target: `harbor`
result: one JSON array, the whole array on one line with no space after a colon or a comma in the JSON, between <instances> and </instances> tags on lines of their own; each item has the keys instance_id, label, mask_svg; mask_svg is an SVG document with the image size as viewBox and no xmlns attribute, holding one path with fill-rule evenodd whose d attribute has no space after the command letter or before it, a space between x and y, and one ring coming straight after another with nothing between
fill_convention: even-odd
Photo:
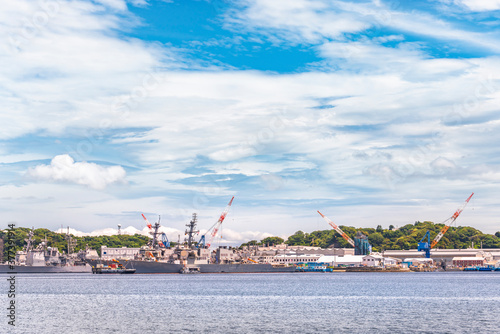
<instances>
[{"instance_id":1,"label":"harbor","mask_svg":"<svg viewBox=\"0 0 500 334\"><path fill-rule=\"evenodd\" d=\"M500 0L17 0L0 2L0 31L2 38L0 77L0 213L0 272L3 313L0 334L147 334L151 333L264 334L500 334Z\"/></svg>"},{"instance_id":2,"label":"harbor","mask_svg":"<svg viewBox=\"0 0 500 334\"><path fill-rule=\"evenodd\" d=\"M333 244L325 248L305 245L293 245L283 242L276 244L243 244L238 247L220 246L215 247L214 243L234 200L233 196L217 221L205 233L199 236L197 213L193 213L191 219L186 225L184 242L171 243L165 233L161 231L160 216L155 223L151 224L145 215L141 215L149 231L147 244L137 248L101 246L98 251L86 246L77 252L73 251L76 245L75 238L68 231L65 235L67 253L60 253L58 248L49 246L46 237L35 246L34 229L29 230L28 237L22 250L16 252L15 258L10 265L6 263L0 265L0 273L7 273L10 266L14 266L17 272L34 273L83 273L106 274L175 274L198 273L204 274L219 273L311 273L356 272L363 273L374 272L389 273L447 271L487 271L498 272L500 267L500 248L440 249L436 247L463 210L473 195L472 193L462 205L443 224L431 243L429 229L425 232L416 249L374 251L369 237L359 230L353 238L326 216L318 211L319 215L331 226L333 230L349 247L337 247Z\"/></svg>"},{"instance_id":3,"label":"harbor","mask_svg":"<svg viewBox=\"0 0 500 334\"><path fill-rule=\"evenodd\" d=\"M500 249L436 249L436 246L465 208L474 194L473 192L458 209L448 219L443 222L443 226L431 243L429 230L421 239L416 250L387 250L380 252L373 251L368 237L359 231L353 239L331 220L318 210L318 214L353 248L320 247L282 244L272 245L243 245L239 247L220 246L211 250L212 244L233 202L233 196L216 223L196 242L194 237L197 233L197 213L193 214L191 221L187 225L185 242L172 247L165 234L160 235L160 220L153 225L142 215L150 231L151 238L147 246L133 249L101 247L101 261L105 258L109 261L121 260L123 264L133 266L138 274L195 272L204 273L268 273L291 272L332 272L337 271L354 272L397 272L460 271L474 267L490 267L494 269L500 267Z\"/></svg>"}]
</instances>

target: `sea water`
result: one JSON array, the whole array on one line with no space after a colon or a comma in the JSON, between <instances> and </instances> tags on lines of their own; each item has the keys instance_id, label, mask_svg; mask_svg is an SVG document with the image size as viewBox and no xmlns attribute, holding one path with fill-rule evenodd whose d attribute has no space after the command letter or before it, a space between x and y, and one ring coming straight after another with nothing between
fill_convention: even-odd
<instances>
[{"instance_id":1,"label":"sea water","mask_svg":"<svg viewBox=\"0 0 500 334\"><path fill-rule=\"evenodd\" d=\"M239 333L500 333L500 272L437 272L433 273L304 273L258 274L130 275L53 274L16 275L16 327L8 325L8 318L4 315L0 328L0 333ZM1 307L7 316L8 299L5 292ZM1 275L1 279L6 281L6 275Z\"/></svg>"}]
</instances>

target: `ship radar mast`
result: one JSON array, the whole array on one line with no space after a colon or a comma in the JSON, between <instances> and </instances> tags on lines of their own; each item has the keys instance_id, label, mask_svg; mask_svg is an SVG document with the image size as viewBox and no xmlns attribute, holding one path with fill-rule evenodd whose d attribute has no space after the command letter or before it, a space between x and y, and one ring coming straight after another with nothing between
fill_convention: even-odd
<instances>
[{"instance_id":1,"label":"ship radar mast","mask_svg":"<svg viewBox=\"0 0 500 334\"><path fill-rule=\"evenodd\" d=\"M199 234L200 230L196 230L197 220L197 214L193 212L192 219L187 225L185 226L189 228L185 230L185 235L187 235L187 238L185 238L185 242L187 242L188 247L191 248L193 243L194 237L195 234Z\"/></svg>"}]
</instances>

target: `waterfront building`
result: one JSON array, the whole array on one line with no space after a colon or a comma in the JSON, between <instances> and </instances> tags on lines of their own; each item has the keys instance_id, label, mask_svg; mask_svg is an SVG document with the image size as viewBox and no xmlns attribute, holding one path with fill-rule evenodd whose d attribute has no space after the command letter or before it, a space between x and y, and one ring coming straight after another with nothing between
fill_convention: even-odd
<instances>
[{"instance_id":1,"label":"waterfront building","mask_svg":"<svg viewBox=\"0 0 500 334\"><path fill-rule=\"evenodd\" d=\"M389 267L393 266L397 266L401 264L402 262L402 260L390 257L384 257L384 266Z\"/></svg>"},{"instance_id":2,"label":"waterfront building","mask_svg":"<svg viewBox=\"0 0 500 334\"><path fill-rule=\"evenodd\" d=\"M424 265L431 266L434 264L434 260L430 258L407 258L403 260L403 263L405 263L409 265Z\"/></svg>"},{"instance_id":3,"label":"waterfront building","mask_svg":"<svg viewBox=\"0 0 500 334\"><path fill-rule=\"evenodd\" d=\"M452 262L455 266L459 267L476 266L482 266L485 264L485 260L483 257L479 257L473 256L475 257L457 257L453 258Z\"/></svg>"},{"instance_id":4,"label":"waterfront building","mask_svg":"<svg viewBox=\"0 0 500 334\"><path fill-rule=\"evenodd\" d=\"M233 249L223 246L216 249L216 263L230 263L235 260L235 254L233 250Z\"/></svg>"},{"instance_id":5,"label":"waterfront building","mask_svg":"<svg viewBox=\"0 0 500 334\"><path fill-rule=\"evenodd\" d=\"M302 263L313 262L317 262L318 260L322 255L320 254L302 254L292 253L288 253L286 254L279 254L275 256L274 255L274 259L273 264L288 264L286 265L293 264Z\"/></svg>"},{"instance_id":6,"label":"waterfront building","mask_svg":"<svg viewBox=\"0 0 500 334\"><path fill-rule=\"evenodd\" d=\"M317 261L317 262L322 263L326 263L330 266L335 266L339 267L346 266L361 266L363 262L363 257L365 256L359 255L348 255L344 256L330 255L322 255Z\"/></svg>"},{"instance_id":7,"label":"waterfront building","mask_svg":"<svg viewBox=\"0 0 500 334\"><path fill-rule=\"evenodd\" d=\"M444 261L451 264L454 257L484 257L488 261L493 261L500 260L500 249L432 249L431 252L431 258L437 261ZM400 259L413 258L424 258L424 252L418 251L415 248L410 250L385 250L383 253L384 257L391 257Z\"/></svg>"},{"instance_id":8,"label":"waterfront building","mask_svg":"<svg viewBox=\"0 0 500 334\"><path fill-rule=\"evenodd\" d=\"M374 255L369 255L363 256L362 260L362 264L363 266L374 267L379 267L383 265L384 263L384 257L380 255L376 254L372 254Z\"/></svg>"},{"instance_id":9,"label":"waterfront building","mask_svg":"<svg viewBox=\"0 0 500 334\"><path fill-rule=\"evenodd\" d=\"M114 259L119 260L132 260L138 253L139 255L140 248L129 248L125 247L117 248L113 248L105 246L101 246L101 259L104 260L110 260Z\"/></svg>"},{"instance_id":10,"label":"waterfront building","mask_svg":"<svg viewBox=\"0 0 500 334\"><path fill-rule=\"evenodd\" d=\"M372 267L379 267L383 266L387 267L396 266L400 263L402 262L402 260L394 258L389 257L385 257L378 253L372 253L372 254L364 256L362 259L362 264L363 266Z\"/></svg>"},{"instance_id":11,"label":"waterfront building","mask_svg":"<svg viewBox=\"0 0 500 334\"><path fill-rule=\"evenodd\" d=\"M97 251L88 247L85 247L87 248L83 250L83 249L78 252L78 256L84 260L98 260L99 258Z\"/></svg>"}]
</instances>

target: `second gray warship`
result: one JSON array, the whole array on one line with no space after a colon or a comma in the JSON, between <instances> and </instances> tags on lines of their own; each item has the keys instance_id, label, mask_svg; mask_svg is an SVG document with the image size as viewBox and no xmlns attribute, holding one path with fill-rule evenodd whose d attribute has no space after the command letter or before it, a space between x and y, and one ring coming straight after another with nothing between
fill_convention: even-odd
<instances>
[{"instance_id":1,"label":"second gray warship","mask_svg":"<svg viewBox=\"0 0 500 334\"><path fill-rule=\"evenodd\" d=\"M0 273L91 273L92 269L90 265L86 263L79 253L70 255L61 254L57 248L53 247L48 247L47 240L43 240L36 248L33 244L34 228L28 234L28 239L25 239L26 244L22 251L16 252L15 259L7 263L0 264ZM68 250L71 250L74 245L74 241L68 233L66 237L68 242Z\"/></svg>"},{"instance_id":2,"label":"second gray warship","mask_svg":"<svg viewBox=\"0 0 500 334\"><path fill-rule=\"evenodd\" d=\"M196 229L198 216L194 213L191 220L187 225L185 242L183 246L178 243L175 247L171 247L164 234L161 242L159 238L160 219L152 226L143 215L150 229L152 237L148 245L141 247L137 255L132 260L122 261L127 268L135 268L137 274L180 273L194 272L198 273L260 273L295 272L295 266L277 266L266 263L259 263L244 256L235 254L234 250L228 247L220 247L212 252L210 246L232 203L233 197L217 222L203 235L198 243L194 242L194 237L200 233ZM206 243L206 235L210 232L210 240Z\"/></svg>"}]
</instances>

